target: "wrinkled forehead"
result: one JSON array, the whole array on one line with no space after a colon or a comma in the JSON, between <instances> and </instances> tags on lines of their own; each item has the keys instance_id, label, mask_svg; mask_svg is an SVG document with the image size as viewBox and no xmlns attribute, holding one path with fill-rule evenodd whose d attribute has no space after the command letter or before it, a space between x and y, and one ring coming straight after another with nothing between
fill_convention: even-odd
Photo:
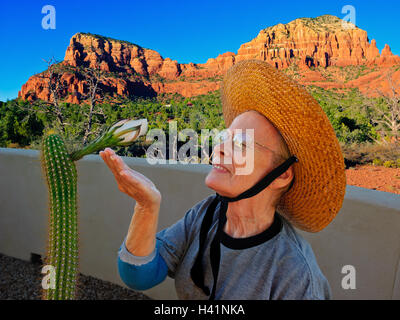
<instances>
[{"instance_id":1,"label":"wrinkled forehead","mask_svg":"<svg viewBox=\"0 0 400 320\"><path fill-rule=\"evenodd\" d=\"M262 142L268 142L273 144L278 143L279 139L279 132L270 120L260 113L254 110L250 110L242 113L237 116L232 122L229 128L230 130L241 129L243 130L248 129L254 129L254 136L257 141Z\"/></svg>"}]
</instances>

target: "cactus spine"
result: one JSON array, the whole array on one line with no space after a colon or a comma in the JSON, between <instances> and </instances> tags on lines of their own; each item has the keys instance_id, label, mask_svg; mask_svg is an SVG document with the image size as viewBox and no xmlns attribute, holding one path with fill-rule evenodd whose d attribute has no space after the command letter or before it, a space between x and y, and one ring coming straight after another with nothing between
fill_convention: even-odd
<instances>
[{"instance_id":1,"label":"cactus spine","mask_svg":"<svg viewBox=\"0 0 400 320\"><path fill-rule=\"evenodd\" d=\"M55 289L50 288L43 291L43 299L50 300L62 300L75 298L76 282L78 271L78 232L77 209L77 174L75 164L71 160L64 143L60 136L53 133L44 136L42 151L42 165L45 172L49 193L49 205L50 209L49 228L49 234L47 250L46 264L54 267L55 275Z\"/></svg>"}]
</instances>

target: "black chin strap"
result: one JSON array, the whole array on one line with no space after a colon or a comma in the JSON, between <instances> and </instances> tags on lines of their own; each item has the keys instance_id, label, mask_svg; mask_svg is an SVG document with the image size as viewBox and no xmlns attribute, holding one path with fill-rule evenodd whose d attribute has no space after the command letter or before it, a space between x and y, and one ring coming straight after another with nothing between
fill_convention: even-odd
<instances>
[{"instance_id":1,"label":"black chin strap","mask_svg":"<svg viewBox=\"0 0 400 320\"><path fill-rule=\"evenodd\" d=\"M191 277L196 286L203 290L205 294L210 296L209 300L215 300L216 287L219 269L220 259L220 242L221 236L226 220L226 213L229 202L233 202L252 197L260 192L270 185L273 181L287 170L294 162L298 162L298 159L294 156L292 156L279 166L273 170L252 187L242 193L236 197L232 198L222 196L217 193L215 198L210 204L204 217L201 225L199 239L199 250L195 261L191 270ZM213 287L211 293L209 288L204 283L204 274L202 262L202 258L204 254L206 241L208 233L211 227L216 207L220 202L220 205L217 230L210 246L210 257L213 276Z\"/></svg>"}]
</instances>

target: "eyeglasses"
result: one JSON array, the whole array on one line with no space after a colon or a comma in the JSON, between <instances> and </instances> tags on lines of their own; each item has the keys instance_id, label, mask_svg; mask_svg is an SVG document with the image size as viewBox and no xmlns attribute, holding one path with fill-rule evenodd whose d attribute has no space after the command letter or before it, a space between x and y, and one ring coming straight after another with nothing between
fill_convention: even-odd
<instances>
[{"instance_id":1,"label":"eyeglasses","mask_svg":"<svg viewBox=\"0 0 400 320\"><path fill-rule=\"evenodd\" d=\"M251 148L254 146L258 146L262 148L266 149L276 154L278 154L277 152L264 145L259 143L255 141L254 140L252 136L246 132L240 132L236 133L232 136L232 134L231 130L227 129L226 129L216 134L215 139L216 144L220 144L226 142L232 137L232 141L233 147L241 151L243 151L247 148ZM247 128L246 131L248 130Z\"/></svg>"}]
</instances>

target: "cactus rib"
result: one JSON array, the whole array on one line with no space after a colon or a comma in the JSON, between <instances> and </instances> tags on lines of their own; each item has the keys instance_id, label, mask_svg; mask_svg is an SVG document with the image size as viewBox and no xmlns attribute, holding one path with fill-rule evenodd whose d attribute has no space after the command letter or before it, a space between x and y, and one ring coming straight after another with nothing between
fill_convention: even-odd
<instances>
[{"instance_id":1,"label":"cactus rib","mask_svg":"<svg viewBox=\"0 0 400 320\"><path fill-rule=\"evenodd\" d=\"M71 160L64 143L60 136L56 134L49 134L44 137L42 151L42 165L45 172L49 193L49 207L50 211L49 228L49 240L47 249L46 264L55 267L56 282L55 289L50 288L43 291L43 299L52 300L75 299L76 283L78 271L78 236L77 205L77 174L75 164Z\"/></svg>"}]
</instances>

